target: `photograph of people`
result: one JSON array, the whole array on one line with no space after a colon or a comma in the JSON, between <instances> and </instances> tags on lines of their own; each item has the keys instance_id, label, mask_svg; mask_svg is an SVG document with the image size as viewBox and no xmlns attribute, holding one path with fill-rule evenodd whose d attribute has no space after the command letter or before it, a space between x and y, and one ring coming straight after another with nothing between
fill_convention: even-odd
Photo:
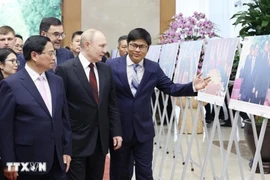
<instances>
[{"instance_id":1,"label":"photograph of people","mask_svg":"<svg viewBox=\"0 0 270 180\"><path fill-rule=\"evenodd\" d=\"M162 46L162 48L159 62L160 66L166 75L170 78L172 78L173 73L175 66L176 58L178 51L179 47L179 43L173 43L171 44L166 44Z\"/></svg>"},{"instance_id":2,"label":"photograph of people","mask_svg":"<svg viewBox=\"0 0 270 180\"><path fill-rule=\"evenodd\" d=\"M232 98L229 106L236 110L240 110L260 115L263 113L268 113L267 108L261 108L264 107L269 107L270 105L269 83L270 75L270 44L269 46L270 38L269 34L264 36L248 37L243 42L243 46L241 54L238 68L232 94ZM239 109L238 105L242 106Z\"/></svg>"},{"instance_id":3,"label":"photograph of people","mask_svg":"<svg viewBox=\"0 0 270 180\"><path fill-rule=\"evenodd\" d=\"M196 75L197 71L198 64L201 52L202 45L203 41L190 41L188 42L184 42L180 44L180 52L178 56L178 60L177 65L175 72L174 81L176 83L187 83L191 81L194 77Z\"/></svg>"}]
</instances>

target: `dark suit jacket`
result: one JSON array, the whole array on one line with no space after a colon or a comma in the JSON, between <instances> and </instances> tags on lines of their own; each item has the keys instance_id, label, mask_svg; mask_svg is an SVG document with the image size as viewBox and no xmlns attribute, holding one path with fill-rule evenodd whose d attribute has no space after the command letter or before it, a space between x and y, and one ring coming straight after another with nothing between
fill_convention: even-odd
<instances>
[{"instance_id":1,"label":"dark suit jacket","mask_svg":"<svg viewBox=\"0 0 270 180\"><path fill-rule=\"evenodd\" d=\"M57 50L56 49L57 64L58 65L59 65L64 62L70 59L74 58L74 57L73 53L69 50L65 48L61 48Z\"/></svg>"},{"instance_id":2,"label":"dark suit jacket","mask_svg":"<svg viewBox=\"0 0 270 180\"><path fill-rule=\"evenodd\" d=\"M240 88L241 100L248 102L248 101L253 99L254 93L253 95L252 90L255 86L256 78L256 69L254 64L254 67L252 71L252 60L253 56L249 55L246 58L245 62L241 76L242 76L242 83ZM256 63L257 59L255 60L255 65ZM256 58L258 57L254 57Z\"/></svg>"},{"instance_id":3,"label":"dark suit jacket","mask_svg":"<svg viewBox=\"0 0 270 180\"><path fill-rule=\"evenodd\" d=\"M23 54L17 54L17 59L19 60L20 64L18 67L18 71L24 68L25 66L26 61L25 60Z\"/></svg>"},{"instance_id":4,"label":"dark suit jacket","mask_svg":"<svg viewBox=\"0 0 270 180\"><path fill-rule=\"evenodd\" d=\"M57 50L56 51L57 65L58 65L66 61L67 60L74 58L74 57L73 53L69 50L65 48L61 48ZM18 71L24 68L25 66L26 61L25 60L23 55L21 54L16 56L18 57L17 58L20 62L20 64L18 68Z\"/></svg>"},{"instance_id":5,"label":"dark suit jacket","mask_svg":"<svg viewBox=\"0 0 270 180\"><path fill-rule=\"evenodd\" d=\"M255 62L255 66L254 68L256 73L257 79L256 77L255 88L257 92L258 90L258 98L262 98L265 97L269 86L268 81L269 81L268 72L269 74L268 63L268 53L264 51L260 56ZM262 104L264 103L262 102L261 102Z\"/></svg>"},{"instance_id":6,"label":"dark suit jacket","mask_svg":"<svg viewBox=\"0 0 270 180\"><path fill-rule=\"evenodd\" d=\"M64 82L69 108L70 118L71 122L73 151L72 155L75 157L86 157L91 155L95 150L98 134L101 141L102 150L105 155L108 151L109 141L109 137L122 136L121 129L120 119L117 105L115 89L110 68L105 64L101 62L96 63L99 76L99 103L97 104L95 100L88 80L82 65L78 57L75 58L70 60L57 67L56 74L62 77Z\"/></svg>"},{"instance_id":7,"label":"dark suit jacket","mask_svg":"<svg viewBox=\"0 0 270 180\"><path fill-rule=\"evenodd\" d=\"M123 140L126 142L131 141L133 137L135 132L137 138L140 142L144 142L149 140L154 137L154 127L152 117L151 100L151 96L153 92L155 87L164 92L173 96L193 96L197 94L193 92L192 83L184 84L174 84L164 73L160 67L156 62L151 61L147 59L144 60L144 74L135 96L135 98L130 90L130 86L128 83L126 68L126 56L121 57L117 58L107 61L111 68L112 68L113 76L115 83L121 119L123 134Z\"/></svg>"},{"instance_id":8,"label":"dark suit jacket","mask_svg":"<svg viewBox=\"0 0 270 180\"><path fill-rule=\"evenodd\" d=\"M0 116L0 148L3 165L7 162L47 162L47 171L50 170L53 163L56 147L57 156L61 167L64 171L65 166L63 162L63 154L71 155L71 134L68 111L63 82L61 78L51 73L46 73L50 88L52 97L52 117L50 114L39 92L31 78L25 69L22 70L1 81L0 86L0 107L1 111Z\"/></svg>"}]
</instances>

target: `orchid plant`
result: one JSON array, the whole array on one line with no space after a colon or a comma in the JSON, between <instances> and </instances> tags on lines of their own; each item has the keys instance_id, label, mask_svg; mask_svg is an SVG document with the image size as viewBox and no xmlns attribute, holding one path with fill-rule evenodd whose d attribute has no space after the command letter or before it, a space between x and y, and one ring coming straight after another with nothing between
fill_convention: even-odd
<instances>
[{"instance_id":1,"label":"orchid plant","mask_svg":"<svg viewBox=\"0 0 270 180\"><path fill-rule=\"evenodd\" d=\"M211 21L207 19L205 14L196 12L194 12L192 16L186 17L184 17L182 13L177 14L173 16L169 27L165 32L160 35L160 44L164 44L180 42L187 41L204 39L208 38L217 37L215 25ZM198 66L198 74L201 70L202 64L204 56L204 49L202 49L202 50Z\"/></svg>"},{"instance_id":2,"label":"orchid plant","mask_svg":"<svg viewBox=\"0 0 270 180\"><path fill-rule=\"evenodd\" d=\"M206 38L216 37L218 35L214 32L216 31L215 26L211 21L206 18L205 14L196 12L194 12L192 16L186 17L184 17L182 13L176 14L178 15L173 16L172 20L171 20L169 28L163 33L160 36L160 44L164 44L171 43L186 41L191 40L205 39Z\"/></svg>"}]
</instances>

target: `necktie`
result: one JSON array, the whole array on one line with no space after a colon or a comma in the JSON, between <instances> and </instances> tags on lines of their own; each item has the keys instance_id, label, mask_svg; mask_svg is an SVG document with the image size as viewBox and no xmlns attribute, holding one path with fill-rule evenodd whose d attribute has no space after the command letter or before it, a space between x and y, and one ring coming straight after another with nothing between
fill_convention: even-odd
<instances>
[{"instance_id":1,"label":"necktie","mask_svg":"<svg viewBox=\"0 0 270 180\"><path fill-rule=\"evenodd\" d=\"M91 84L93 94L97 104L98 102L98 93L97 82L96 77L94 71L94 64L92 63L91 62L89 66L90 68L90 72L89 74L90 78L89 76L90 86Z\"/></svg>"},{"instance_id":2,"label":"necktie","mask_svg":"<svg viewBox=\"0 0 270 180\"><path fill-rule=\"evenodd\" d=\"M57 67L57 63L56 50L55 53L55 62L53 68L54 73Z\"/></svg>"},{"instance_id":3,"label":"necktie","mask_svg":"<svg viewBox=\"0 0 270 180\"><path fill-rule=\"evenodd\" d=\"M131 90L134 97L136 93L140 82L138 76L137 72L138 68L140 65L138 64L133 64L133 70L131 84Z\"/></svg>"},{"instance_id":4,"label":"necktie","mask_svg":"<svg viewBox=\"0 0 270 180\"><path fill-rule=\"evenodd\" d=\"M52 113L51 99L48 95L46 91L45 85L46 81L44 77L40 76L39 78L38 76L39 86L39 92L42 97L44 102L45 102L47 108L51 115Z\"/></svg>"}]
</instances>

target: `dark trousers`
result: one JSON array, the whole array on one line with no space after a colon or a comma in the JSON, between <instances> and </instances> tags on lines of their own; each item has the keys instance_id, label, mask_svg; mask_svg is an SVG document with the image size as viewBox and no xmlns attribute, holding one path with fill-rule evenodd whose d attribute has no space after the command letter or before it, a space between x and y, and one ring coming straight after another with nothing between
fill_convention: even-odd
<instances>
[{"instance_id":1,"label":"dark trousers","mask_svg":"<svg viewBox=\"0 0 270 180\"><path fill-rule=\"evenodd\" d=\"M100 142L100 138L98 138L95 150L93 154L87 157L75 157L77 156L72 157L72 159L70 169L67 174L67 179L70 180L102 180L103 178L105 162L106 155L102 152L101 144Z\"/></svg>"},{"instance_id":2,"label":"dark trousers","mask_svg":"<svg viewBox=\"0 0 270 180\"><path fill-rule=\"evenodd\" d=\"M66 180L66 175L65 168L63 171L61 167L60 168L59 160L58 160L56 152L54 154L54 159L52 167L47 174L43 175L37 175L21 174L19 173L17 180Z\"/></svg>"},{"instance_id":3,"label":"dark trousers","mask_svg":"<svg viewBox=\"0 0 270 180\"><path fill-rule=\"evenodd\" d=\"M6 180L5 176L4 175L3 169L4 167L2 165L1 158L0 161L0 180Z\"/></svg>"},{"instance_id":4,"label":"dark trousers","mask_svg":"<svg viewBox=\"0 0 270 180\"><path fill-rule=\"evenodd\" d=\"M134 159L133 154L130 155L130 159L129 172L129 179L132 179L134 171L134 163L135 163Z\"/></svg>"},{"instance_id":5,"label":"dark trousers","mask_svg":"<svg viewBox=\"0 0 270 180\"><path fill-rule=\"evenodd\" d=\"M152 172L153 146L153 139L147 141L142 143L139 142L135 136L132 141L128 142L123 142L121 148L117 150L116 151L111 149L110 153L111 157L110 172L110 180L127 180L131 179L130 177L130 173L131 155L132 154L134 158L135 162L135 170L136 180L153 180Z\"/></svg>"},{"instance_id":6,"label":"dark trousers","mask_svg":"<svg viewBox=\"0 0 270 180\"><path fill-rule=\"evenodd\" d=\"M229 113L228 102L226 96L225 99L225 104L228 111L228 123L231 124L231 118ZM248 117L247 113L243 112L240 111L240 116L241 116L243 120L248 119L249 119L249 115ZM229 87L228 89L229 91L230 96L232 92L232 88L234 87L230 86ZM236 112L235 110L232 110L233 114L233 118Z\"/></svg>"}]
</instances>

